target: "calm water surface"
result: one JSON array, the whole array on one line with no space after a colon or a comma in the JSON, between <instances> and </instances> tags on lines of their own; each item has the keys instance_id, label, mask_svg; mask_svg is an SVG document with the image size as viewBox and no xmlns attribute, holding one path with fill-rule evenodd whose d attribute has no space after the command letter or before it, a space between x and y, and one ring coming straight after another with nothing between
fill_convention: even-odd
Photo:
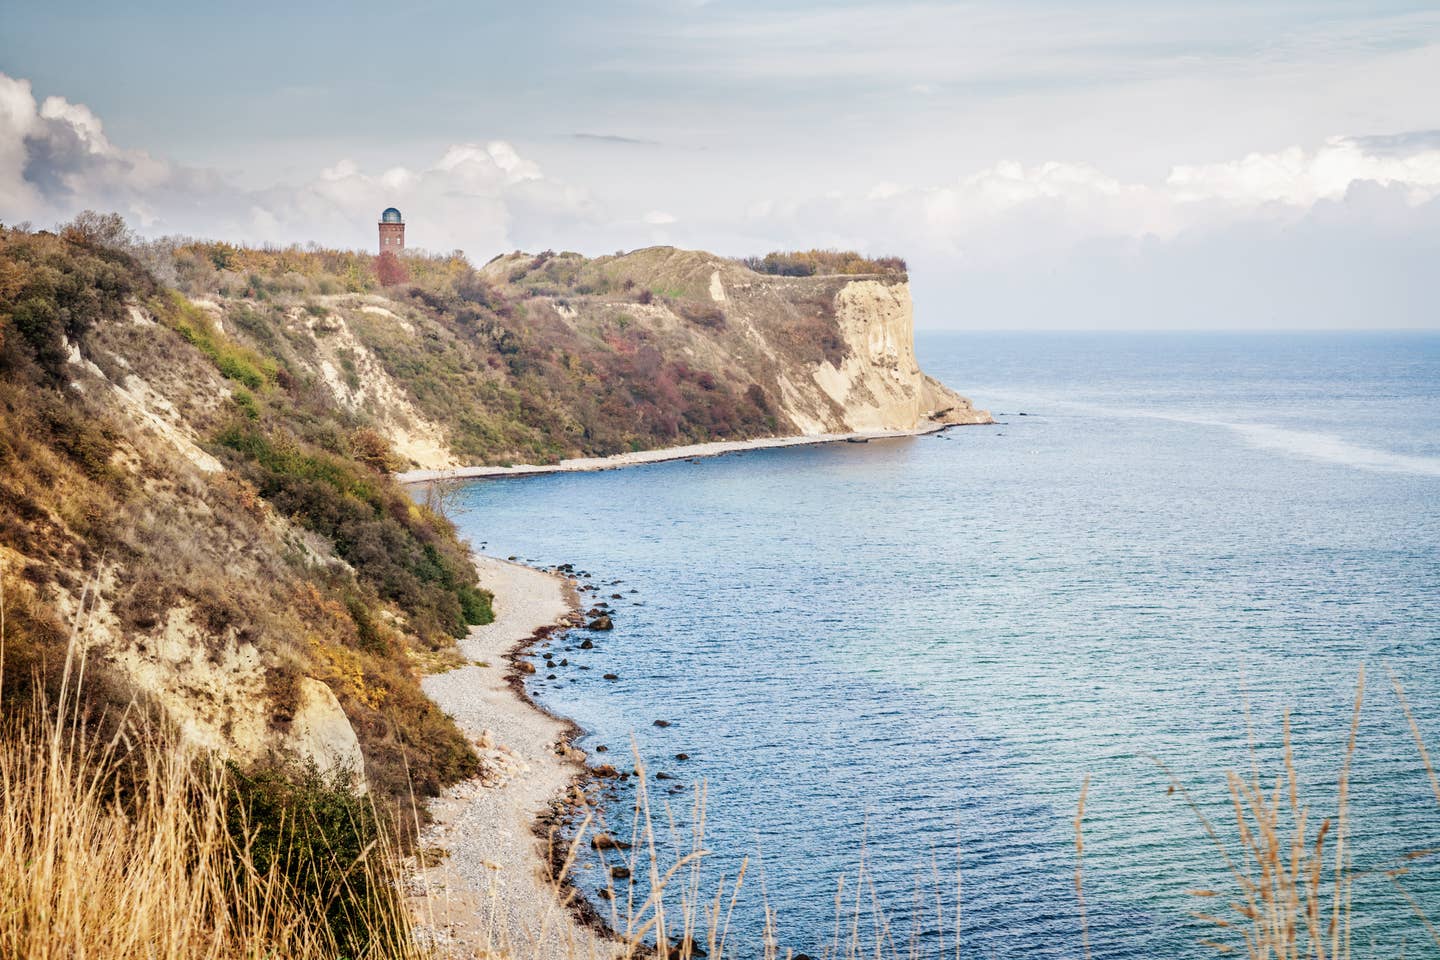
<instances>
[{"instance_id":1,"label":"calm water surface","mask_svg":"<svg viewBox=\"0 0 1440 960\"><path fill-rule=\"evenodd\" d=\"M936 924L935 896L952 903L959 861L966 956L1079 957L1072 823L1083 777L1090 776L1084 869L1095 957L1212 956L1195 941L1213 931L1191 918L1187 889L1224 883L1219 857L1156 763L1168 763L1206 809L1224 818L1224 770L1248 770L1246 698L1262 772L1275 774L1283 713L1291 711L1297 760L1319 814L1330 814L1360 666L1370 671L1353 780L1356 864L1382 868L1410 849L1440 845L1440 812L1384 669L1402 678L1432 750L1440 743L1440 338L1419 336L968 335L921 338L924 367L993 411L1002 423L913 440L763 452L605 473L468 484L459 495L458 523L485 552L589 570L616 609L616 628L531 690L624 762L632 736L652 767L679 778L653 786L684 830L691 793L667 794L671 785L706 783L711 876L753 859L734 927L753 943L761 931L760 873L782 947L819 954L831 940L836 882L865 858L900 949L953 950L953 915ZM1391 882L1380 873L1357 884L1357 954L1385 957L1436 950ZM1440 856L1413 862L1404 889L1440 918ZM606 813L625 832L633 794L621 791Z\"/></svg>"}]
</instances>

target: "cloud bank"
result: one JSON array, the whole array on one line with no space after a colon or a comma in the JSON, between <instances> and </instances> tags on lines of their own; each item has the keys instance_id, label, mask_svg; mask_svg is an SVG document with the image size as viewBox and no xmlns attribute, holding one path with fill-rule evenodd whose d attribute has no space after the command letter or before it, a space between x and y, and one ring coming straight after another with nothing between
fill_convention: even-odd
<instances>
[{"instance_id":1,"label":"cloud bank","mask_svg":"<svg viewBox=\"0 0 1440 960\"><path fill-rule=\"evenodd\" d=\"M1419 228L1434 221L1429 208L1440 194L1440 132L1385 137L1334 137L1312 151L1299 147L1217 163L1173 166L1157 183L1125 182L1089 165L1054 161L1030 166L1007 160L941 185L908 187L882 182L865 193L752 204L749 213L754 220L817 225L836 237L883 237L889 242L922 239L924 249L946 253L971 263L999 263L1057 253L1098 240L1171 241L1249 224L1268 231L1300 224L1320 210L1344 206L1352 216L1412 219Z\"/></svg>"},{"instance_id":2,"label":"cloud bank","mask_svg":"<svg viewBox=\"0 0 1440 960\"><path fill-rule=\"evenodd\" d=\"M394 204L406 213L412 244L433 250L466 249L477 261L515 247L567 247L595 253L665 241L741 254L779 247L836 246L910 257L925 321L980 326L1437 326L1434 259L1440 252L1440 131L1375 136L1335 136L1313 147L1296 146L1217 162L1176 164L1149 180L1119 178L1093 165L1059 160L1033 164L1005 161L934 184L879 183L845 192L752 199L719 214L672 204L617 210L594 198L607 184L574 185L554 178L505 140L453 144L423 169L366 170L343 158L301 182L246 190L222 175L112 143L93 110L55 95L38 102L27 81L0 74L0 220L50 225L86 208L121 211L142 233L210 236L248 243L319 243L347 247L371 245L377 211Z\"/></svg>"}]
</instances>

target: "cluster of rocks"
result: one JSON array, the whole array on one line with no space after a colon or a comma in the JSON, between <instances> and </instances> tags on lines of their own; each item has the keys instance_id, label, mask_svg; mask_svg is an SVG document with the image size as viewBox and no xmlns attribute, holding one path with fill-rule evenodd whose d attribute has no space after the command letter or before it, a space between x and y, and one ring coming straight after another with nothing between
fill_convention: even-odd
<instances>
[{"instance_id":1,"label":"cluster of rocks","mask_svg":"<svg viewBox=\"0 0 1440 960\"><path fill-rule=\"evenodd\" d=\"M594 597L589 608L568 618L565 624L571 628L582 628L595 634L615 629L615 612L612 602L625 599L626 594L611 592L606 600L597 598L603 588L614 588L622 584L621 580L611 580L604 584L579 582L593 578L590 572L576 569L572 563L562 563L549 569L555 573L571 580L578 594L590 594ZM575 649L588 651L597 648L593 637L586 636L574 647L564 646L558 661L555 651L543 647L539 654L547 671L544 680L556 680L560 677L555 671L571 666L569 658L562 655ZM516 660L516 668L521 674L534 675L539 673L538 665L528 660ZM605 673L602 678L612 681L620 679L617 673ZM577 665L578 670L590 670L589 666ZM637 594L638 590L631 588L629 594ZM631 601L636 606L640 601Z\"/></svg>"},{"instance_id":2,"label":"cluster of rocks","mask_svg":"<svg viewBox=\"0 0 1440 960\"><path fill-rule=\"evenodd\" d=\"M531 766L506 746L496 742L492 733L487 729L482 731L480 736L471 742L482 765L482 771L478 781L468 781L461 785L457 785L457 789L467 785L473 790L480 788L500 788L505 786L515 777L529 771Z\"/></svg>"},{"instance_id":3,"label":"cluster of rocks","mask_svg":"<svg viewBox=\"0 0 1440 960\"><path fill-rule=\"evenodd\" d=\"M594 650L604 634L615 629L616 607L627 600L630 605L641 606L633 587L621 593L622 581L596 582L590 573L565 562L550 569L570 580L584 605L566 622L571 631L543 640L530 659L516 661L521 673L546 681L560 680L565 670L587 671L593 667L577 661L583 658L583 652ZM604 802L619 800L626 785L633 784L643 773L639 768L621 769L611 763L598 763L587 767L589 776L580 780L563 796L554 798L539 821L539 827L565 829L577 824L587 812L603 806ZM606 853L623 853L631 848L630 843L600 829L590 836L586 846L596 853L600 862L589 866L577 864L578 869L603 869L610 881L630 881L630 867L604 863ZM669 794L683 793L687 788L677 775L661 770L643 774ZM556 753L583 765L588 761L585 753L563 742L553 745ZM606 899L613 895L612 883L591 888L596 896ZM652 726L662 731L676 724L668 718L652 719ZM681 764L690 759L688 752L673 753L674 761ZM602 679L614 682L621 678L617 672L602 673ZM596 754L608 754L608 746L600 744L593 747ZM705 956L698 948L692 955Z\"/></svg>"}]
</instances>

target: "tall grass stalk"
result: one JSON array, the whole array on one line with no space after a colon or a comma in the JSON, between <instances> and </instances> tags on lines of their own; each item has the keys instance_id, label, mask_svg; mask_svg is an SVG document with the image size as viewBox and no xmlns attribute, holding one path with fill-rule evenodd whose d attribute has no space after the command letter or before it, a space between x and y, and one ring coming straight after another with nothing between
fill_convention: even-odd
<instances>
[{"instance_id":1,"label":"tall grass stalk","mask_svg":"<svg viewBox=\"0 0 1440 960\"><path fill-rule=\"evenodd\" d=\"M0 957L34 960L259 960L418 959L399 897L375 898L359 903L360 949L344 949L324 920L327 906L350 891L332 888L324 898L300 896L285 873L281 857L266 871L256 867L249 834L237 833L226 817L235 796L228 769L184 748L177 737L131 710L107 726L117 732L101 741L83 721L86 612L75 621L56 698L0 720ZM348 875L393 890L399 857L383 836L349 871ZM0 682L4 681L4 596L0 592Z\"/></svg>"},{"instance_id":2,"label":"tall grass stalk","mask_svg":"<svg viewBox=\"0 0 1440 960\"><path fill-rule=\"evenodd\" d=\"M1230 771L1227 777L1233 831L1229 840L1165 764L1159 763L1170 779L1170 791L1181 795L1202 826L1235 884L1233 895L1209 888L1188 891L1194 898L1217 906L1195 908L1191 916L1210 926L1212 934L1201 942L1224 954L1239 951L1253 960L1348 960L1352 956L1354 889L1355 881L1376 871L1356 871L1351 848L1350 789L1367 678L1363 666L1358 676L1346 745L1336 781L1332 815L1320 816L1302 786L1292 747L1290 715L1283 717L1283 768L1269 781L1262 776L1252 737L1249 776ZM1434 771L1418 727L1397 681L1395 685L1426 769L1435 785ZM1401 891L1438 947L1440 939L1421 906L1401 887ZM1421 851L1403 857L1399 865L1381 870L1398 886L1406 862L1432 851Z\"/></svg>"}]
</instances>

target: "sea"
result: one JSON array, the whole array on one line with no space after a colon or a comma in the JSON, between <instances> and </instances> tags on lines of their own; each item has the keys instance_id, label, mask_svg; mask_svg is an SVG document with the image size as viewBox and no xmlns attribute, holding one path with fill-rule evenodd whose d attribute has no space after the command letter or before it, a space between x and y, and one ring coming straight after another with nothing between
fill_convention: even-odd
<instances>
[{"instance_id":1,"label":"sea","mask_svg":"<svg viewBox=\"0 0 1440 960\"><path fill-rule=\"evenodd\" d=\"M613 609L614 630L557 637L528 687L539 704L580 724L582 749L626 771L641 763L657 873L697 848L664 889L671 931L684 893L718 910L727 956L806 955L1154 958L1213 957L1218 943L1244 953L1243 876L1262 877L1249 860L1231 796L1256 783L1279 813L1276 830L1288 863L1294 816L1303 811L1308 845L1325 826L1325 904L1333 894L1336 841L1343 832L1350 937L1355 957L1436 956L1440 946L1418 914L1439 925L1440 802L1415 732L1440 761L1440 336L1429 334L920 334L921 366L993 413L997 422L918 438L761 451L597 473L469 482L454 493L452 515L477 550L584 572L585 602ZM616 885L621 906L601 896L605 873L586 846L573 875L602 915L626 917L627 881ZM604 829L630 839L640 778L631 776L603 796ZM638 897L650 890L650 849L633 849Z\"/></svg>"}]
</instances>

